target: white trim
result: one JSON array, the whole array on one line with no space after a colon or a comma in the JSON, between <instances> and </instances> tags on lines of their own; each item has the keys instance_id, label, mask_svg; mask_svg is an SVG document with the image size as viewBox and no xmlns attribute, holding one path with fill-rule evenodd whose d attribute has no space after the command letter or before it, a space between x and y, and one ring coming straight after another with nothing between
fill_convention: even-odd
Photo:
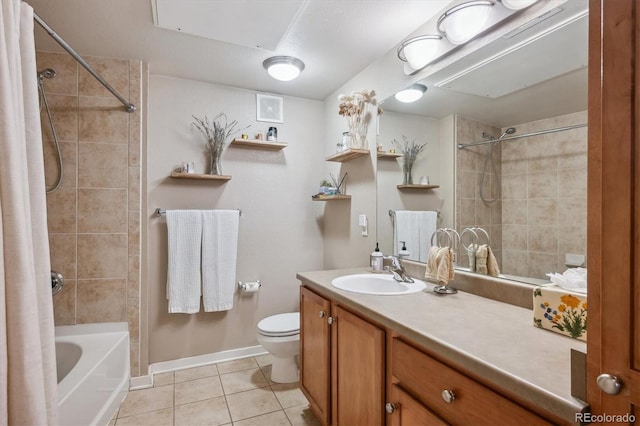
<instances>
[{"instance_id":1,"label":"white trim","mask_svg":"<svg viewBox=\"0 0 640 426\"><path fill-rule=\"evenodd\" d=\"M149 375L134 377L130 378L129 383L129 390L136 390L149 388L153 387L153 379L151 374L147 374Z\"/></svg>"},{"instance_id":2,"label":"white trim","mask_svg":"<svg viewBox=\"0 0 640 426\"><path fill-rule=\"evenodd\" d=\"M196 356L155 363L149 366L149 375L180 370L228 361L263 355L269 353L260 345L241 348Z\"/></svg>"}]
</instances>

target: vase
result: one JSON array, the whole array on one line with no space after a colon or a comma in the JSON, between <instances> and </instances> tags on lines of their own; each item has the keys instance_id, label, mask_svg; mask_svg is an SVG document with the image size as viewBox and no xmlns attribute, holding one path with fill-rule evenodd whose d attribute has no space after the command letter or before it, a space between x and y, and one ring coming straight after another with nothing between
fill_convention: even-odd
<instances>
[{"instance_id":1,"label":"vase","mask_svg":"<svg viewBox=\"0 0 640 426\"><path fill-rule=\"evenodd\" d=\"M367 149L367 129L365 125L354 126L350 131L351 139L350 148L359 149Z\"/></svg>"},{"instance_id":2,"label":"vase","mask_svg":"<svg viewBox=\"0 0 640 426\"><path fill-rule=\"evenodd\" d=\"M222 153L224 145L219 146L217 144L209 150L209 174L214 175L222 175L221 162Z\"/></svg>"},{"instance_id":3,"label":"vase","mask_svg":"<svg viewBox=\"0 0 640 426\"><path fill-rule=\"evenodd\" d=\"M413 184L412 171L412 164L404 164L403 167L403 185L409 185Z\"/></svg>"}]
</instances>

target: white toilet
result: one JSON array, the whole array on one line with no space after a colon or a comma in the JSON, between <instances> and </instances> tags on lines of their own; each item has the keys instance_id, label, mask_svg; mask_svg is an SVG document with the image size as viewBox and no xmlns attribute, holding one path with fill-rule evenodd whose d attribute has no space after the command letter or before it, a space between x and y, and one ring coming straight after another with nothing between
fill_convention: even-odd
<instances>
[{"instance_id":1,"label":"white toilet","mask_svg":"<svg viewBox=\"0 0 640 426\"><path fill-rule=\"evenodd\" d=\"M300 316L298 312L273 315L263 319L257 324L257 337L259 342L265 350L272 354L274 358L272 363L271 376L272 381L278 383L291 383L299 381L299 371L296 357L299 353L300 327Z\"/></svg>"}]
</instances>

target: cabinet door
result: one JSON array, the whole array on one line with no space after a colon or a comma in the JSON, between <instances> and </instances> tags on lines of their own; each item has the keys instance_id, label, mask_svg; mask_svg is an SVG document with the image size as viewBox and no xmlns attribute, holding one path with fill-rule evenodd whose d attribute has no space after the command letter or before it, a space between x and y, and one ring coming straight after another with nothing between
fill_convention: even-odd
<instances>
[{"instance_id":1,"label":"cabinet door","mask_svg":"<svg viewBox=\"0 0 640 426\"><path fill-rule=\"evenodd\" d=\"M337 425L384 425L384 379L385 375L384 354L384 331L334 304L332 308L332 316L335 320L332 326L333 377L334 385L332 391L333 423Z\"/></svg>"},{"instance_id":2,"label":"cabinet door","mask_svg":"<svg viewBox=\"0 0 640 426\"><path fill-rule=\"evenodd\" d=\"M300 360L301 384L301 389L309 401L312 410L324 425L329 424L330 382L330 343L330 329L327 321L330 313L330 302L305 288L301 286L300 301L300 308L301 322L300 326L301 336Z\"/></svg>"},{"instance_id":3,"label":"cabinet door","mask_svg":"<svg viewBox=\"0 0 640 426\"><path fill-rule=\"evenodd\" d=\"M390 415L389 420L391 426L434 426L448 425L443 420L429 410L419 402L403 391L399 386L393 385L391 390L391 394L389 399L393 405L394 410Z\"/></svg>"}]
</instances>

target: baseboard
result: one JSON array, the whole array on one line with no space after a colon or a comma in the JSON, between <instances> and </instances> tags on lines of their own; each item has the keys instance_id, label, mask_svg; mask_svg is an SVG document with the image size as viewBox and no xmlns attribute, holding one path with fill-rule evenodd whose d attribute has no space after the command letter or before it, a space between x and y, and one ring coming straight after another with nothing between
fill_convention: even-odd
<instances>
[{"instance_id":1,"label":"baseboard","mask_svg":"<svg viewBox=\"0 0 640 426\"><path fill-rule=\"evenodd\" d=\"M134 377L130 378L129 383L129 390L136 390L149 388L153 387L153 379L151 374L147 374L149 375Z\"/></svg>"},{"instance_id":2,"label":"baseboard","mask_svg":"<svg viewBox=\"0 0 640 426\"><path fill-rule=\"evenodd\" d=\"M267 354L268 352L260 345L235 349L179 359L154 363L149 366L149 376L153 376L153 374L175 371L185 369L245 358Z\"/></svg>"}]
</instances>

